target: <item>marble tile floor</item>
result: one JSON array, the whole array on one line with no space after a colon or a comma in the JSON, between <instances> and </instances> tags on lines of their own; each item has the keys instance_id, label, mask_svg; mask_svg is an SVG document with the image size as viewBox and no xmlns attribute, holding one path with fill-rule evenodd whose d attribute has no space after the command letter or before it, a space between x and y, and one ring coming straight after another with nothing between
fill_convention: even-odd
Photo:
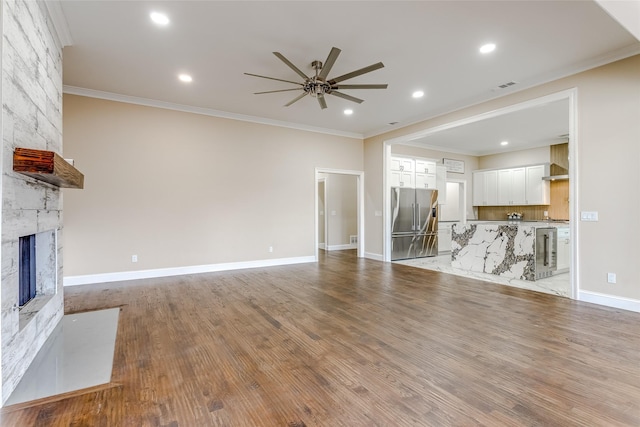
<instances>
[{"instance_id":1,"label":"marble tile floor","mask_svg":"<svg viewBox=\"0 0 640 427\"><path fill-rule=\"evenodd\" d=\"M394 261L395 263L447 273L501 284L565 297L569 297L571 293L570 280L570 276L568 272L557 274L551 277L534 281L528 281L503 277L491 274L468 271L458 269L451 267L451 257L450 252L433 257Z\"/></svg>"},{"instance_id":2,"label":"marble tile floor","mask_svg":"<svg viewBox=\"0 0 640 427\"><path fill-rule=\"evenodd\" d=\"M119 312L119 308L65 315L41 349L14 391L5 403L6 406L109 383L111 378Z\"/></svg>"}]
</instances>

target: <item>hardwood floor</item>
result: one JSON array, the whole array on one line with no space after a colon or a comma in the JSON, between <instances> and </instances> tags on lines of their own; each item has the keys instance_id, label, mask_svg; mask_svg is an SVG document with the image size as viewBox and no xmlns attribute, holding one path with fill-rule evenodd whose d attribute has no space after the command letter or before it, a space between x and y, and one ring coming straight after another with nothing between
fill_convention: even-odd
<instances>
[{"instance_id":1,"label":"hardwood floor","mask_svg":"<svg viewBox=\"0 0 640 427\"><path fill-rule=\"evenodd\" d=\"M420 269L355 258L354 253L341 251L323 255L317 263L65 288L66 311L70 313L121 306L112 384L39 402L31 407L5 407L0 415L1 426L415 426L640 426L640 315L543 294Z\"/></svg>"}]
</instances>

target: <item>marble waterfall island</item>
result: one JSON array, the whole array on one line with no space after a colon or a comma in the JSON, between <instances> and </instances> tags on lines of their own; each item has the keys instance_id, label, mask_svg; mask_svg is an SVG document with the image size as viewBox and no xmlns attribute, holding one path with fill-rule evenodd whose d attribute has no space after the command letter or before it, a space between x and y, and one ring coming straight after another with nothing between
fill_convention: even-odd
<instances>
[{"instance_id":1,"label":"marble waterfall island","mask_svg":"<svg viewBox=\"0 0 640 427\"><path fill-rule=\"evenodd\" d=\"M535 252L536 226L528 225L501 223L471 223L463 224L457 223L452 226L452 250L451 255L452 267L464 270L492 274L512 278L531 281L535 281Z\"/></svg>"}]
</instances>

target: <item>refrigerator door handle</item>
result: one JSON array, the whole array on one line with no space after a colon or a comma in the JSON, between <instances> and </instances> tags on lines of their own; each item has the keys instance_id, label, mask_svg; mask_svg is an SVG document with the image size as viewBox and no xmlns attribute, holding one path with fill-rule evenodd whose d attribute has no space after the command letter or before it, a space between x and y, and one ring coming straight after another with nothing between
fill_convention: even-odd
<instances>
[{"instance_id":1,"label":"refrigerator door handle","mask_svg":"<svg viewBox=\"0 0 640 427\"><path fill-rule=\"evenodd\" d=\"M414 231L416 230L415 213L415 204L412 204L411 206L413 211L412 220L412 231Z\"/></svg>"},{"instance_id":2,"label":"refrigerator door handle","mask_svg":"<svg viewBox=\"0 0 640 427\"><path fill-rule=\"evenodd\" d=\"M422 227L421 221L420 208L420 204L417 204L416 212L417 216L417 222L416 231L421 230L421 225Z\"/></svg>"}]
</instances>

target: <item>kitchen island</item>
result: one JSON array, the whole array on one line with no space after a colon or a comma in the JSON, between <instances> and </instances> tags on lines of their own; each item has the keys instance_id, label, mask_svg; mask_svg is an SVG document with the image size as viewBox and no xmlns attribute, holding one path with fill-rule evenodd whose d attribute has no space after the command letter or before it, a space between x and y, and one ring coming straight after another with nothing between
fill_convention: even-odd
<instances>
[{"instance_id":1,"label":"kitchen island","mask_svg":"<svg viewBox=\"0 0 640 427\"><path fill-rule=\"evenodd\" d=\"M541 251L541 247L536 248L536 230L540 228L554 228L548 222L494 221L479 222L457 223L452 226L451 240L451 253L452 267L464 270L492 274L505 277L531 281L536 280L536 268L540 271L541 265L536 266L536 250ZM555 250L548 249L552 254L553 260L555 264Z\"/></svg>"}]
</instances>

